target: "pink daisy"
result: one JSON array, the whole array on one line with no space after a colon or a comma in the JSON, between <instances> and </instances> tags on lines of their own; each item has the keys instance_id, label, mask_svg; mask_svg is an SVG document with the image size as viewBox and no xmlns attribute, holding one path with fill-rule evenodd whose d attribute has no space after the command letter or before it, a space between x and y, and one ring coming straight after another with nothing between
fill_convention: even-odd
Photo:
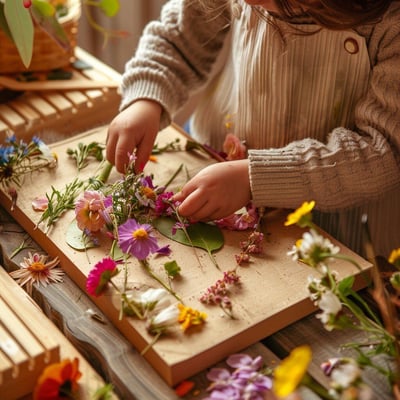
<instances>
[{"instance_id":1,"label":"pink daisy","mask_svg":"<svg viewBox=\"0 0 400 400\"><path fill-rule=\"evenodd\" d=\"M101 261L97 262L93 268L89 273L86 283L86 290L90 295L98 297L105 291L110 280L119 272L117 268L117 262L110 257L104 257Z\"/></svg>"},{"instance_id":2,"label":"pink daisy","mask_svg":"<svg viewBox=\"0 0 400 400\"><path fill-rule=\"evenodd\" d=\"M159 248L156 237L154 235L152 226L148 224L140 224L134 219L130 219L118 227L118 245L125 254L130 254L143 261L150 253L156 252Z\"/></svg>"},{"instance_id":3,"label":"pink daisy","mask_svg":"<svg viewBox=\"0 0 400 400\"><path fill-rule=\"evenodd\" d=\"M24 258L23 262L19 264L23 267L10 273L10 276L14 278L21 287L26 286L27 294L32 295L32 288L34 283L42 284L44 286L53 282L61 282L64 272L59 268L55 268L59 263L58 256L48 262L48 256L29 252L29 256Z\"/></svg>"}]
</instances>

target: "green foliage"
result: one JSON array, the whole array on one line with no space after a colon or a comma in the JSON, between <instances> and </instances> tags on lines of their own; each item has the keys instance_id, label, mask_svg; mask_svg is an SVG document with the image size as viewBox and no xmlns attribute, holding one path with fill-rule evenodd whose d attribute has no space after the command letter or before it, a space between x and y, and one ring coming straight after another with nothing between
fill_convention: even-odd
<instances>
[{"instance_id":1,"label":"green foliage","mask_svg":"<svg viewBox=\"0 0 400 400\"><path fill-rule=\"evenodd\" d=\"M173 235L172 229L177 220L166 217L161 217L154 220L153 223L154 227L162 234L171 239L179 243L200 248L205 250L210 253L219 250L224 245L224 238L222 232L217 226L201 222L193 224L187 227L186 231L188 235L186 235L184 231L180 229Z\"/></svg>"},{"instance_id":2,"label":"green foliage","mask_svg":"<svg viewBox=\"0 0 400 400\"><path fill-rule=\"evenodd\" d=\"M7 0L4 5L4 13L10 33L20 55L23 64L27 67L29 66L32 58L34 29L32 19L29 10L23 6L23 2L14 0L13 1Z\"/></svg>"},{"instance_id":3,"label":"green foliage","mask_svg":"<svg viewBox=\"0 0 400 400\"><path fill-rule=\"evenodd\" d=\"M119 0L101 0L100 3L100 7L106 16L111 17L115 16L118 13L119 9Z\"/></svg>"}]
</instances>

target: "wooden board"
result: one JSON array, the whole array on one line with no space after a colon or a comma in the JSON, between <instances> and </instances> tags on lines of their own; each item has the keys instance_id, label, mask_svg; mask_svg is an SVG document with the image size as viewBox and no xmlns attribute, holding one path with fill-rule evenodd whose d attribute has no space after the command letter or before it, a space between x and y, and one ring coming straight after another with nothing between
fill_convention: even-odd
<instances>
[{"instance_id":1,"label":"wooden board","mask_svg":"<svg viewBox=\"0 0 400 400\"><path fill-rule=\"evenodd\" d=\"M265 230L264 254L254 257L251 264L238 270L243 285L231 295L235 319L228 318L218 307L204 306L198 300L205 289L221 278L221 274L204 251L184 246L159 235L159 244L170 244L173 251L169 259L177 261L182 270L182 278L173 282L173 287L187 305L206 312L208 316L204 329L186 334L177 329L172 335L164 336L145 354L146 358L170 386L216 363L232 353L239 351L314 311L313 306L307 295L306 284L310 271L309 267L293 262L287 253L301 236L303 231L296 227L283 227L288 211L275 210L267 215L264 222ZM41 227L35 228L40 215L31 208L32 198L50 191L50 185L60 190L77 175L76 169L66 154L67 147L75 147L80 142L105 141L107 127L102 127L51 146L59 156L59 165L57 169L42 171L26 179L24 186L19 190L17 206L12 215L39 244L52 256L59 255L62 266L71 278L84 290L87 276L94 264L109 253L111 243L105 240L101 247L82 252L73 250L66 242L65 233L74 216L73 211L66 213L46 236ZM214 161L203 153L181 151L160 155L157 163L149 163L144 171L153 173L157 184L162 186L183 163L185 167L173 183L171 190L181 187L187 178ZM107 295L93 299L99 307L113 322L116 326L140 352L153 339L146 331L144 323L131 318L119 319L119 297L111 292ZM239 243L247 238L248 232L224 231L225 246L214 255L222 271L235 268L235 255L239 253ZM157 287L156 283L141 270L139 265L132 262L129 268L128 284L133 287L149 286ZM366 283L354 266L336 260L332 265L342 277L352 274L356 275L357 287L361 287ZM183 146L186 138L176 127L170 127L159 133L157 141L160 146L178 137ZM365 269L371 267L368 263L332 239L334 243L340 245L342 252L352 257ZM160 274L166 259L154 258L149 261L155 272ZM9 209L10 201L6 194L0 191L0 202ZM95 167L91 166L85 174L91 176ZM117 281L122 286L123 275ZM114 179L119 175L115 174L110 179Z\"/></svg>"}]
</instances>

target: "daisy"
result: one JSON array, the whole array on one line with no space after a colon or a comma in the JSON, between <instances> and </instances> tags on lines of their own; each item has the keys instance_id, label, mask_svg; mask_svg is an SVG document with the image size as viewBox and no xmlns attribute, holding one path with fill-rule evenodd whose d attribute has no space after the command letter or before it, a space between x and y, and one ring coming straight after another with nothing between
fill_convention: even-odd
<instances>
[{"instance_id":1,"label":"daisy","mask_svg":"<svg viewBox=\"0 0 400 400\"><path fill-rule=\"evenodd\" d=\"M49 256L29 252L29 256L24 258L23 262L20 263L21 268L10 273L10 276L14 278L21 287L26 286L27 294L32 295L32 288L34 283L42 284L44 286L53 282L62 282L62 278L64 273L60 268L55 268L59 263L58 256L47 262Z\"/></svg>"},{"instance_id":2,"label":"daisy","mask_svg":"<svg viewBox=\"0 0 400 400\"><path fill-rule=\"evenodd\" d=\"M91 295L97 297L101 295L105 290L112 277L113 277L119 272L117 268L117 262L110 257L105 257L94 265L93 269L89 272L86 283L86 291Z\"/></svg>"},{"instance_id":3,"label":"daisy","mask_svg":"<svg viewBox=\"0 0 400 400\"><path fill-rule=\"evenodd\" d=\"M130 254L143 261L150 253L156 252L159 248L156 237L154 235L152 226L148 224L140 224L134 219L130 219L118 227L118 245L125 254Z\"/></svg>"}]
</instances>

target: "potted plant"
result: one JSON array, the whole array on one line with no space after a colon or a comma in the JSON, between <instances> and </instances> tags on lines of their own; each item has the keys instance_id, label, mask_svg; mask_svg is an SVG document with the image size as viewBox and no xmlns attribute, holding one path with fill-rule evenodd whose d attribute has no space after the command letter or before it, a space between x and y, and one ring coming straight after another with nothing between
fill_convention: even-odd
<instances>
[{"instance_id":1,"label":"potted plant","mask_svg":"<svg viewBox=\"0 0 400 400\"><path fill-rule=\"evenodd\" d=\"M106 15L111 17L117 14L119 10L119 0L0 0L0 73L12 73L30 70L31 71L48 70L62 67L69 64L73 56L77 40L78 23L83 8L89 19L89 23L107 37L118 34L107 30L96 24L89 9L98 8Z\"/></svg>"}]
</instances>

